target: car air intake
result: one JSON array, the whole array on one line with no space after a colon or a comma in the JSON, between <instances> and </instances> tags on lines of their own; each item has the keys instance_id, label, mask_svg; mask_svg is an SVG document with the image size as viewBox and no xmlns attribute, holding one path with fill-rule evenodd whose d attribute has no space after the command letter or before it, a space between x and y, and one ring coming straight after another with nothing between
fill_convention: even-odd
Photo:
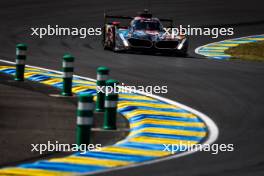
<instances>
[{"instance_id":1,"label":"car air intake","mask_svg":"<svg viewBox=\"0 0 264 176\"><path fill-rule=\"evenodd\" d=\"M178 41L160 41L156 43L155 46L156 48L161 49L173 49L177 47L178 43Z\"/></svg>"},{"instance_id":2,"label":"car air intake","mask_svg":"<svg viewBox=\"0 0 264 176\"><path fill-rule=\"evenodd\" d=\"M128 40L132 47L140 47L151 48L152 46L152 42L148 40L144 40L140 39L131 38L129 39Z\"/></svg>"}]
</instances>

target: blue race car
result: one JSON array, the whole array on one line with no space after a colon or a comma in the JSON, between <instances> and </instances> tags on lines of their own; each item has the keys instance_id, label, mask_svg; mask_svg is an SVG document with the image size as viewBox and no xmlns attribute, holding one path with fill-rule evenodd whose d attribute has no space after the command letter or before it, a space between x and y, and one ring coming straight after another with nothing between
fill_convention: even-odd
<instances>
[{"instance_id":1,"label":"blue race car","mask_svg":"<svg viewBox=\"0 0 264 176\"><path fill-rule=\"evenodd\" d=\"M105 19L103 34L103 45L104 49L109 49L115 51L139 51L143 52L148 51L159 53L174 54L183 56L187 55L188 47L188 40L186 36L182 35L175 36L167 33L165 29L161 22L169 22L170 25L169 28L172 28L173 21L169 19L160 19L152 17L152 15L145 10L143 13L139 13L136 17L122 16L104 15ZM125 19L130 20L130 24L126 26L121 26L121 21L114 21L108 22L108 19Z\"/></svg>"}]
</instances>

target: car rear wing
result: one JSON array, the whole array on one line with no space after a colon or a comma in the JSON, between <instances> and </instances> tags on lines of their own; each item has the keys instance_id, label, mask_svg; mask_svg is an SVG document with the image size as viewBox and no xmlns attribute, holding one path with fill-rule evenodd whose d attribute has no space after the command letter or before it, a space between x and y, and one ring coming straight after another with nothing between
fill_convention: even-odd
<instances>
[{"instance_id":1,"label":"car rear wing","mask_svg":"<svg viewBox=\"0 0 264 176\"><path fill-rule=\"evenodd\" d=\"M110 15L104 14L104 24L108 23L107 22L107 19L127 19L132 20L133 18L134 17L126 16L122 16Z\"/></svg>"},{"instance_id":2,"label":"car rear wing","mask_svg":"<svg viewBox=\"0 0 264 176\"><path fill-rule=\"evenodd\" d=\"M105 19L110 18L123 19L132 19L135 17L127 16L120 16L110 15L104 14L104 17Z\"/></svg>"},{"instance_id":3,"label":"car rear wing","mask_svg":"<svg viewBox=\"0 0 264 176\"><path fill-rule=\"evenodd\" d=\"M104 24L106 24L108 18L109 19L127 19L131 20L135 18L134 17L128 16L122 16L110 15L104 14ZM169 24L168 28L169 27L173 27L173 20L171 19L158 19L162 22L168 22Z\"/></svg>"}]
</instances>

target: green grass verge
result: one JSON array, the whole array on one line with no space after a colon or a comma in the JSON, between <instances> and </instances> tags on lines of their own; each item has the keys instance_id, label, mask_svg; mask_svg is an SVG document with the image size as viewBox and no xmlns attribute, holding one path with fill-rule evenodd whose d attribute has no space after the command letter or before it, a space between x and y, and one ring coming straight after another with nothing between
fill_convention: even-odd
<instances>
[{"instance_id":1,"label":"green grass verge","mask_svg":"<svg viewBox=\"0 0 264 176\"><path fill-rule=\"evenodd\" d=\"M232 59L238 59L252 61L258 61L263 62L264 60L264 41L259 41L261 42L256 42L240 44L238 46L234 47L232 47L226 50L225 53L231 55L232 57Z\"/></svg>"}]
</instances>

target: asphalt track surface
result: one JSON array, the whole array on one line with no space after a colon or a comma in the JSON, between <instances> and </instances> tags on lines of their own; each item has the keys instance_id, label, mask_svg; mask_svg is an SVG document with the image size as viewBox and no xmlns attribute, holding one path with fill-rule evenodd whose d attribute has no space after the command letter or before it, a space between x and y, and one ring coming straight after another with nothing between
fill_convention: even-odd
<instances>
[{"instance_id":1,"label":"asphalt track surface","mask_svg":"<svg viewBox=\"0 0 264 176\"><path fill-rule=\"evenodd\" d=\"M57 155L59 154L55 152L45 152L44 155L40 155L39 152L31 152L31 144L47 143L48 140L54 142L60 138L61 143L74 143L75 134L73 129L75 120L75 110L74 112L76 102L71 97L70 100L60 99L48 96L50 94L58 94L58 90L50 88L48 90L47 87L40 84L34 84L30 82L17 82L13 80L13 77L1 73L0 86L0 95L1 99L0 104L1 123L0 126L1 130L0 139L0 153L1 157L0 162L0 166L5 166L16 165L19 163L31 161L31 162L44 156Z\"/></svg>"},{"instance_id":2,"label":"asphalt track surface","mask_svg":"<svg viewBox=\"0 0 264 176\"><path fill-rule=\"evenodd\" d=\"M30 144L47 144L49 140L54 145L56 142L62 144L72 144L76 143L76 109L77 101L76 97L58 97L61 91L51 86L41 84L37 84L27 80L23 82L14 81L12 76L6 74L0 73L0 110L1 118L0 127L1 131L0 136L0 168L10 166L15 166L19 164L31 163L41 159L46 159L70 155L74 152L44 151L41 155L39 151L32 151L33 147ZM94 124L91 135L91 143L93 144L110 145L119 141L127 135L128 121L120 115L117 116L117 130L106 131L98 129L103 126L103 113L98 113L94 112Z\"/></svg>"},{"instance_id":3,"label":"asphalt track surface","mask_svg":"<svg viewBox=\"0 0 264 176\"><path fill-rule=\"evenodd\" d=\"M132 54L118 54L103 50L100 43L100 37L91 36L85 39L81 39L74 37L48 37L41 39L30 36L30 27L38 27L57 24L62 26L87 27L97 27L102 25L104 11L109 11L115 14L131 15L145 7L150 8L157 17L173 17L178 24L188 24L200 26L229 26L235 28L235 35L230 38L263 33L264 27L263 1L259 0L244 1L230 0L214 1L210 0L152 1L131 1L127 0L117 1L83 1L79 0L73 1L60 0L46 1L31 1L10 0L0 2L0 36L1 40L0 55L2 59L13 61L15 43L24 42L28 44L30 48L28 64L53 69L59 70L61 65L61 57L66 51L72 54L77 58L75 64L76 74L95 78L95 68L102 65L110 67L112 77L131 85L167 85L169 92L163 96L190 106L206 114L214 120L219 127L220 133L217 143L233 143L235 147L235 152L222 152L216 155L205 152L200 152L184 157L155 164L97 175L117 176L144 175L159 176L163 175L170 176L230 175L264 175L263 129L264 97L264 64L236 61L232 62L208 60L194 54L193 50L198 46L211 42L217 41L227 37L212 39L208 37L191 37L189 58Z\"/></svg>"}]
</instances>

